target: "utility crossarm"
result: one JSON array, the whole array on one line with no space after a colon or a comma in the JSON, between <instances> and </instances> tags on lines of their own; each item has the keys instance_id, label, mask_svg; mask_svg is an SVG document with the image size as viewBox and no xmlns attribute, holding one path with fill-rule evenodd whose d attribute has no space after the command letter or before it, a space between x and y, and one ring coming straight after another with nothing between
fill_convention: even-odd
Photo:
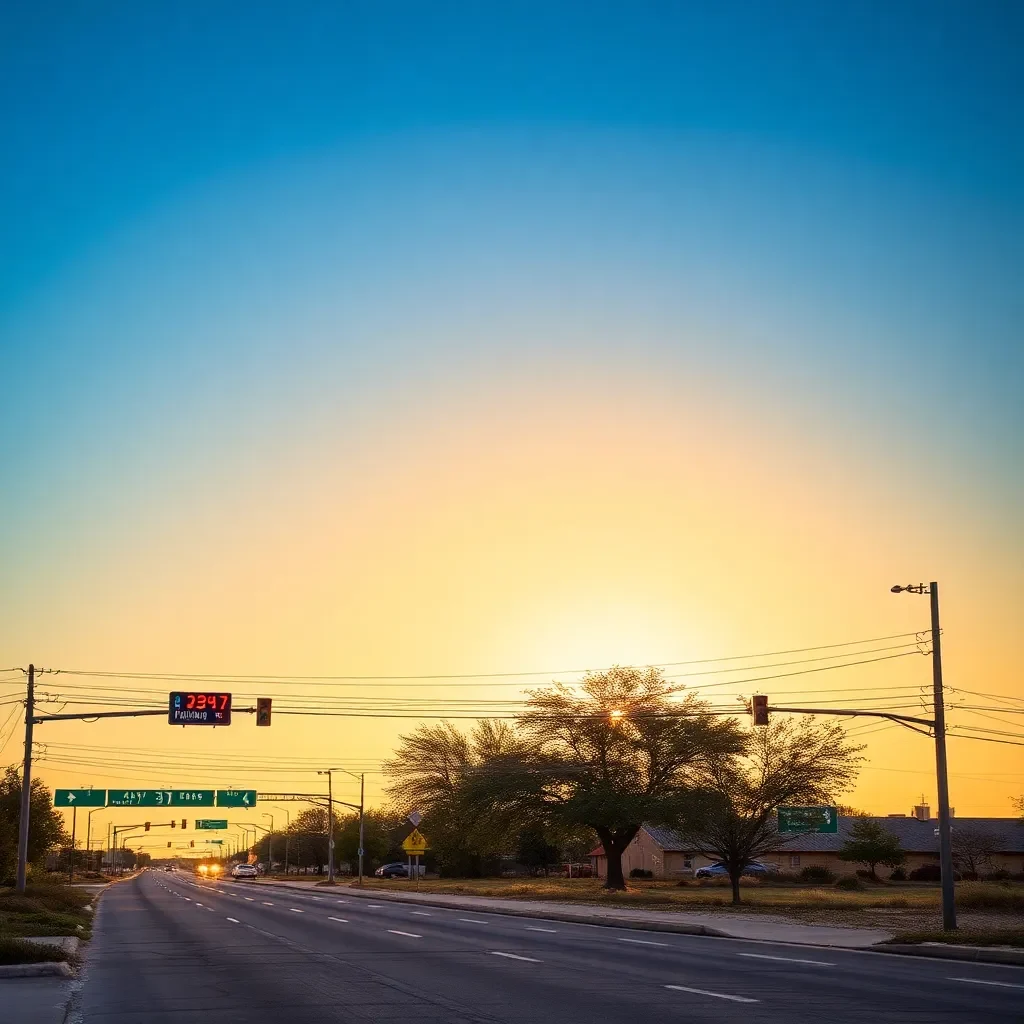
<instances>
[{"instance_id":1,"label":"utility crossarm","mask_svg":"<svg viewBox=\"0 0 1024 1024\"><path fill-rule=\"evenodd\" d=\"M771 705L768 711L775 712L806 714L816 714L855 717L874 717L886 719L904 725L918 732L923 730L912 728L915 724L934 730L935 720L886 712L862 710L836 709L826 709L782 707Z\"/></svg>"}]
</instances>

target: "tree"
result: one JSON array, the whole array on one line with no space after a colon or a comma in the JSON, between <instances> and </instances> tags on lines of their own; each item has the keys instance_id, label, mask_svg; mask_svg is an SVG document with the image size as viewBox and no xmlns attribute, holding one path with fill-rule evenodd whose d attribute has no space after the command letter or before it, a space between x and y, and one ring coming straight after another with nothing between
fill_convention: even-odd
<instances>
[{"instance_id":1,"label":"tree","mask_svg":"<svg viewBox=\"0 0 1024 1024\"><path fill-rule=\"evenodd\" d=\"M851 826L850 837L844 844L839 853L839 857L844 861L862 863L867 865L871 878L877 880L876 867L880 863L893 869L900 866L905 860L905 854L901 847L899 838L872 819L859 819Z\"/></svg>"},{"instance_id":2,"label":"tree","mask_svg":"<svg viewBox=\"0 0 1024 1024\"><path fill-rule=\"evenodd\" d=\"M512 847L523 821L502 820L477 799L469 780L489 773L491 764L506 758L521 760L531 757L533 751L509 723L485 720L477 724L468 735L449 723L433 726L422 726L401 739L394 757L385 763L384 768L394 781L388 787L389 794L404 815L415 808L425 816L419 828L428 838L444 875L480 875L483 857Z\"/></svg>"},{"instance_id":3,"label":"tree","mask_svg":"<svg viewBox=\"0 0 1024 1024\"><path fill-rule=\"evenodd\" d=\"M848 788L855 781L861 748L850 745L840 724L818 722L812 718L786 718L755 728L747 736L745 748L739 753L708 760L698 780L705 791L701 812L676 827L696 848L712 853L728 868L734 905L740 903L740 880L743 872L757 857L776 850L793 836L779 834L777 827L777 808L790 803L815 805L830 803L834 794Z\"/></svg>"},{"instance_id":4,"label":"tree","mask_svg":"<svg viewBox=\"0 0 1024 1024\"><path fill-rule=\"evenodd\" d=\"M992 855L995 852L992 839L989 833L977 828L955 824L951 833L951 846L954 864L958 872L964 877L975 878L991 865Z\"/></svg>"},{"instance_id":5,"label":"tree","mask_svg":"<svg viewBox=\"0 0 1024 1024\"><path fill-rule=\"evenodd\" d=\"M1021 821L1024 822L1024 795L1016 798L1012 798L1011 802L1012 802L1016 810L1021 816Z\"/></svg>"},{"instance_id":6,"label":"tree","mask_svg":"<svg viewBox=\"0 0 1024 1024\"><path fill-rule=\"evenodd\" d=\"M70 837L65 830L63 816L53 808L48 787L40 779L34 779L31 784L28 854L28 862L34 864L41 860L49 850L62 845L70 846ZM8 767L0 781L0 879L13 879L17 865L17 851L20 822L22 785L20 772L14 767Z\"/></svg>"},{"instance_id":7,"label":"tree","mask_svg":"<svg viewBox=\"0 0 1024 1024\"><path fill-rule=\"evenodd\" d=\"M847 804L837 804L836 807L837 814L842 817L873 817L872 812L862 810Z\"/></svg>"},{"instance_id":8,"label":"tree","mask_svg":"<svg viewBox=\"0 0 1024 1024\"><path fill-rule=\"evenodd\" d=\"M684 818L696 806L696 781L707 762L742 749L743 738L735 719L715 717L705 702L667 685L660 670L616 667L602 673L588 673L579 684L582 694L562 685L531 692L526 711L519 717L520 748L493 757L469 774L469 806L484 814L496 831L527 821L549 830L582 825L592 829L602 844L607 858L607 889L625 889L621 856L644 823L661 825Z\"/></svg>"},{"instance_id":9,"label":"tree","mask_svg":"<svg viewBox=\"0 0 1024 1024\"><path fill-rule=\"evenodd\" d=\"M520 832L518 843L517 859L519 863L529 868L532 874L543 872L546 876L551 865L559 862L561 851L559 846L553 844L540 826L536 825L529 825Z\"/></svg>"}]
</instances>

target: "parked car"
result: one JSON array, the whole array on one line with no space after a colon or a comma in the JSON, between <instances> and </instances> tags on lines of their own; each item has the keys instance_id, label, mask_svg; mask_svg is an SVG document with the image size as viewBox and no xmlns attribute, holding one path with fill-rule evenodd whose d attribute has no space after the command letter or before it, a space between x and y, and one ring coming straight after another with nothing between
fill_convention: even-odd
<instances>
[{"instance_id":1,"label":"parked car","mask_svg":"<svg viewBox=\"0 0 1024 1024\"><path fill-rule=\"evenodd\" d=\"M256 867L250 864L236 864L231 871L231 876L236 879L255 879L258 874Z\"/></svg>"},{"instance_id":2,"label":"parked car","mask_svg":"<svg viewBox=\"0 0 1024 1024\"><path fill-rule=\"evenodd\" d=\"M695 878L729 878L728 868L721 862L717 862L711 865L697 869L695 873ZM750 862L744 867L742 874L749 877L762 877L771 873L770 869L764 865L757 862Z\"/></svg>"},{"instance_id":3,"label":"parked car","mask_svg":"<svg viewBox=\"0 0 1024 1024\"><path fill-rule=\"evenodd\" d=\"M374 872L375 876L383 878L408 878L409 874L407 865L399 862L396 862L383 865Z\"/></svg>"}]
</instances>

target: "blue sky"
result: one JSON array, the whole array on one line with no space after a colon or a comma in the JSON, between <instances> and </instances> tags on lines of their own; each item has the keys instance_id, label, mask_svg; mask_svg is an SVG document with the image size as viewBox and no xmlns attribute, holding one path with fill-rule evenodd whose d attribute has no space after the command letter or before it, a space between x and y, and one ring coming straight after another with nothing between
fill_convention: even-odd
<instances>
[{"instance_id":1,"label":"blue sky","mask_svg":"<svg viewBox=\"0 0 1024 1024\"><path fill-rule=\"evenodd\" d=\"M531 4L42 4L4 8L0 84L6 158L0 164L0 365L9 388L2 416L4 490L41 495L54 517L49 537L26 507L8 506L7 548L28 567L102 508L109 523L139 495L168 497L245 461L254 446L309 447L328 428L355 431L365 408L402 408L406 388L499 389L505 380L582 366L611 375L636 366L731 408L785 421L787 431L916 491L928 488L969 514L970 527L1009 538L1021 511L1024 150L1021 133L1023 10L1017 3Z\"/></svg>"}]
</instances>

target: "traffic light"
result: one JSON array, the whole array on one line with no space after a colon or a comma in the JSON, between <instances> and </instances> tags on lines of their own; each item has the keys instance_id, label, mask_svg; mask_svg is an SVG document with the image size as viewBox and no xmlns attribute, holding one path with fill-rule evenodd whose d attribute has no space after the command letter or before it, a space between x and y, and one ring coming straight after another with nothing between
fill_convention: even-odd
<instances>
[{"instance_id":1,"label":"traffic light","mask_svg":"<svg viewBox=\"0 0 1024 1024\"><path fill-rule=\"evenodd\" d=\"M151 823L149 822L145 822L144 826L144 830L148 832L149 831L151 827Z\"/></svg>"},{"instance_id":2,"label":"traffic light","mask_svg":"<svg viewBox=\"0 0 1024 1024\"><path fill-rule=\"evenodd\" d=\"M257 726L271 726L272 698L257 698Z\"/></svg>"},{"instance_id":3,"label":"traffic light","mask_svg":"<svg viewBox=\"0 0 1024 1024\"><path fill-rule=\"evenodd\" d=\"M183 830L187 828L187 819L182 819L181 822L181 827Z\"/></svg>"},{"instance_id":4,"label":"traffic light","mask_svg":"<svg viewBox=\"0 0 1024 1024\"><path fill-rule=\"evenodd\" d=\"M172 843L173 842L169 841L167 843L167 848L171 848L172 847Z\"/></svg>"},{"instance_id":5,"label":"traffic light","mask_svg":"<svg viewBox=\"0 0 1024 1024\"><path fill-rule=\"evenodd\" d=\"M195 842L193 839L189 844L191 848L194 848L195 844Z\"/></svg>"},{"instance_id":6,"label":"traffic light","mask_svg":"<svg viewBox=\"0 0 1024 1024\"><path fill-rule=\"evenodd\" d=\"M753 695L751 704L754 726L767 726L769 722L768 696L764 695Z\"/></svg>"},{"instance_id":7,"label":"traffic light","mask_svg":"<svg viewBox=\"0 0 1024 1024\"><path fill-rule=\"evenodd\" d=\"M170 826L172 829L176 827L176 823L173 819L170 824Z\"/></svg>"}]
</instances>

